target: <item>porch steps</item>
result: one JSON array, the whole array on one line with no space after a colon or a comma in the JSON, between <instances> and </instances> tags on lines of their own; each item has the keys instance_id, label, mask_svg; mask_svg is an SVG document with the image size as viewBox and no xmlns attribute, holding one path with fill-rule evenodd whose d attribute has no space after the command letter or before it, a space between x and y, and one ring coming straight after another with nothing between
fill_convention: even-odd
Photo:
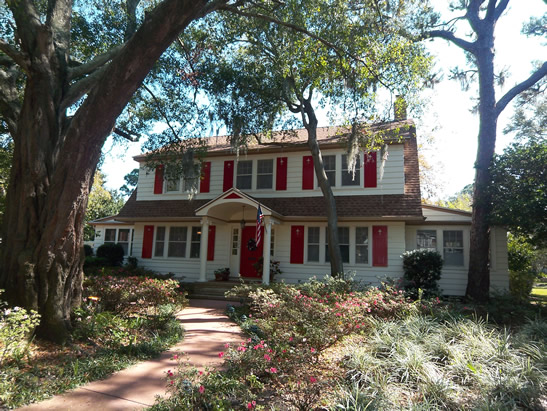
<instances>
[{"instance_id":1,"label":"porch steps","mask_svg":"<svg viewBox=\"0 0 547 411\"><path fill-rule=\"evenodd\" d=\"M200 299L221 300L238 302L240 298L234 297L225 298L225 292L241 284L241 281L233 280L228 281L219 281L197 282L191 284L188 288L188 298L193 299ZM256 281L256 283L260 283L262 281Z\"/></svg>"}]
</instances>

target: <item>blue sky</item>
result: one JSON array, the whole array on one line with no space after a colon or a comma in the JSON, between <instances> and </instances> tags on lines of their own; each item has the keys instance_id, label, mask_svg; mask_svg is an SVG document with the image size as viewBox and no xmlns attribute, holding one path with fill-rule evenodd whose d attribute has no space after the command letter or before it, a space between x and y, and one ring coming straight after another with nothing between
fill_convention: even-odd
<instances>
[{"instance_id":1,"label":"blue sky","mask_svg":"<svg viewBox=\"0 0 547 411\"><path fill-rule=\"evenodd\" d=\"M476 88L472 86L468 92L462 91L458 82L448 80L449 69L456 66L465 67L465 56L461 49L443 40L427 41L427 47L436 58L436 66L444 75L444 80L433 89L424 92L425 106L421 118L415 118L417 125L418 139L424 141L429 137L433 137L433 141L424 152L429 163L433 165L438 180L442 188L439 197L444 198L453 194L472 182L474 177L473 165L477 147L478 117L468 111L475 105ZM522 24L532 16L540 16L547 11L547 4L542 0L513 0L498 23L496 33L496 66L509 68L510 74L502 89L498 89L496 94L498 99L514 85L530 75L533 60L544 60L547 54L545 48L547 39L527 38L520 34ZM107 175L107 188L118 189L124 184L123 177L138 165L131 157L141 153L140 143L132 143L125 147L113 147L110 139L105 146L105 161L102 169ZM506 145L511 142L512 136L503 135L503 130L510 118L513 106L509 105L499 118L496 151L501 152ZM434 6L441 10L448 2L444 0L433 0ZM469 31L465 25L459 28L459 36ZM325 117L319 125L328 125Z\"/></svg>"}]
</instances>

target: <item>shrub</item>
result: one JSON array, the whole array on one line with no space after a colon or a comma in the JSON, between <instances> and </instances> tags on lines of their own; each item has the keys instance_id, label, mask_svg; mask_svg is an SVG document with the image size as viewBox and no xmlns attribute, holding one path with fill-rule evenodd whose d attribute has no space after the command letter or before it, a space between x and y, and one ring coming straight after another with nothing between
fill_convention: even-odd
<instances>
[{"instance_id":1,"label":"shrub","mask_svg":"<svg viewBox=\"0 0 547 411\"><path fill-rule=\"evenodd\" d=\"M106 258L93 256L86 256L84 262L84 269L87 273L88 272L95 268L99 267L103 267L107 265L108 265L108 261Z\"/></svg>"},{"instance_id":2,"label":"shrub","mask_svg":"<svg viewBox=\"0 0 547 411\"><path fill-rule=\"evenodd\" d=\"M515 271L509 270L509 288L511 295L520 300L525 300L529 299L536 277L536 273L531 270L527 270Z\"/></svg>"},{"instance_id":3,"label":"shrub","mask_svg":"<svg viewBox=\"0 0 547 411\"><path fill-rule=\"evenodd\" d=\"M106 259L109 265L114 266L120 266L123 262L124 255L124 251L123 247L119 244L110 243L106 243L98 247L97 252L97 257L101 257Z\"/></svg>"},{"instance_id":4,"label":"shrub","mask_svg":"<svg viewBox=\"0 0 547 411\"><path fill-rule=\"evenodd\" d=\"M93 248L89 245L88 244L84 244L84 253L86 257L88 257L93 256L94 252L93 253Z\"/></svg>"},{"instance_id":5,"label":"shrub","mask_svg":"<svg viewBox=\"0 0 547 411\"><path fill-rule=\"evenodd\" d=\"M187 302L185 297L185 293L178 292L179 284L177 280L163 280L144 277L135 277L92 276L86 279L84 283L84 295L87 297L93 297L98 299L100 307L104 310L119 313L126 313L153 308L155 309L159 306L165 304L174 304L181 307L185 306Z\"/></svg>"},{"instance_id":6,"label":"shrub","mask_svg":"<svg viewBox=\"0 0 547 411\"><path fill-rule=\"evenodd\" d=\"M38 326L40 315L34 310L28 311L19 307L8 308L6 303L0 300L0 365L9 360L17 360L23 356L28 346L30 338L36 326ZM4 291L0 290L0 296Z\"/></svg>"},{"instance_id":7,"label":"shrub","mask_svg":"<svg viewBox=\"0 0 547 411\"><path fill-rule=\"evenodd\" d=\"M424 249L420 249L406 252L402 255L404 272L405 288L414 298L418 297L420 288L423 292L425 297L435 296L441 293L437 283L441 276L441 272L443 263L441 255L437 251L433 251Z\"/></svg>"}]
</instances>

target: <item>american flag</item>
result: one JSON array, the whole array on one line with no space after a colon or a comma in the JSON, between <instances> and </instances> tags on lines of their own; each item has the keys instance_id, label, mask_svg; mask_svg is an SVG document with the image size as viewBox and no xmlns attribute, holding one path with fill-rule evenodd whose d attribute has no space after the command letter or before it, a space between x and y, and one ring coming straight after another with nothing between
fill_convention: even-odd
<instances>
[{"instance_id":1,"label":"american flag","mask_svg":"<svg viewBox=\"0 0 547 411\"><path fill-rule=\"evenodd\" d=\"M259 243L260 245L261 237L261 226L263 218L263 214L259 203L257 211L256 234L256 246L258 247Z\"/></svg>"}]
</instances>

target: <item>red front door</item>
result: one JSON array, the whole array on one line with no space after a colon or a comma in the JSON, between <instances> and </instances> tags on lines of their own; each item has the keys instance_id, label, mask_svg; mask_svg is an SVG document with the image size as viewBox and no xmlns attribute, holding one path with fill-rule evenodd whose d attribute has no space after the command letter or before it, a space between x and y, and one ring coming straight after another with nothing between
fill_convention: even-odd
<instances>
[{"instance_id":1,"label":"red front door","mask_svg":"<svg viewBox=\"0 0 547 411\"><path fill-rule=\"evenodd\" d=\"M253 251L249 250L248 244L250 239L254 239L256 241L255 235L256 235L256 226L248 226L243 228L241 246L240 273L242 277L262 278L262 272L258 273L253 265L256 264L263 255L263 248L264 228L261 227L262 232L261 236L262 240L257 248Z\"/></svg>"}]
</instances>

